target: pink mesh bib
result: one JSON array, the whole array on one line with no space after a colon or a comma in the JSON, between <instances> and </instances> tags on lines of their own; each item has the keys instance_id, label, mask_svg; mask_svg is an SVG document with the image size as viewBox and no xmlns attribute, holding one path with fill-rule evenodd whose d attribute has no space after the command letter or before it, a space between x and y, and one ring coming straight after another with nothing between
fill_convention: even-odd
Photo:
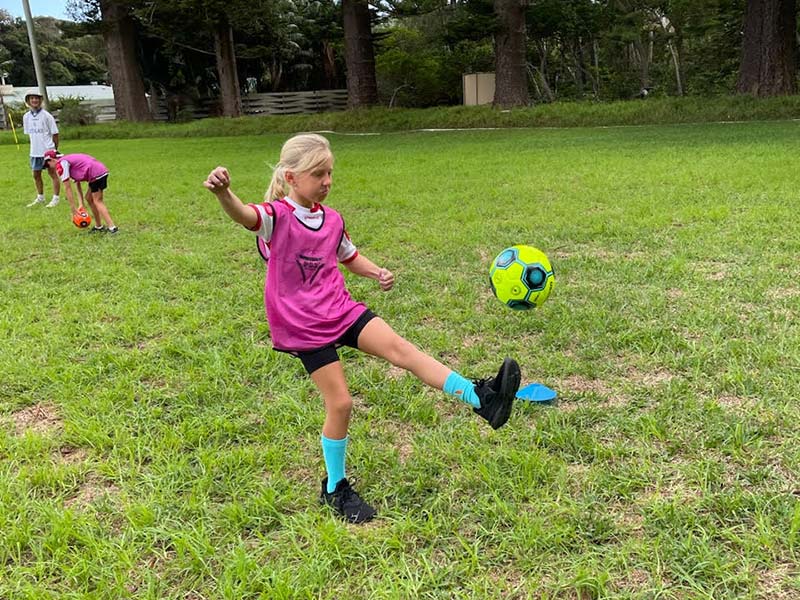
<instances>
[{"instance_id":1,"label":"pink mesh bib","mask_svg":"<svg viewBox=\"0 0 800 600\"><path fill-rule=\"evenodd\" d=\"M341 337L366 309L365 304L353 301L346 288L343 275L338 268L337 250L344 232L344 222L338 212L323 206L323 225L317 230L310 229L294 217L292 207L279 201L271 204L274 210L274 219L264 296L267 317L274 348L281 350L312 350L331 344Z\"/></svg>"}]
</instances>

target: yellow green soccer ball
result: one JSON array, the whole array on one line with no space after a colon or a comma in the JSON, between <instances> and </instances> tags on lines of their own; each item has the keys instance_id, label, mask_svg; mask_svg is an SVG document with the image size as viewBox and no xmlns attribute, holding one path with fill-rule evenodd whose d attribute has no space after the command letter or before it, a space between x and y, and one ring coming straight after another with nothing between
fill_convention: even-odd
<instances>
[{"instance_id":1,"label":"yellow green soccer ball","mask_svg":"<svg viewBox=\"0 0 800 600\"><path fill-rule=\"evenodd\" d=\"M490 283L494 295L508 307L517 310L526 310L540 306L547 300L555 284L554 271L548 258L542 251L531 246L516 245L502 251L492 262L489 275Z\"/></svg>"}]
</instances>

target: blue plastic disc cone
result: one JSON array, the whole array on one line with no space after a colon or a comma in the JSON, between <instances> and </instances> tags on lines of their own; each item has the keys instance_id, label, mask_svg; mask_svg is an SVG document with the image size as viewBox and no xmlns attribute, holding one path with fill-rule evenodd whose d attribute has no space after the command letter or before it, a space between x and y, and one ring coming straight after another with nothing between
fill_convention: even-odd
<instances>
[{"instance_id":1,"label":"blue plastic disc cone","mask_svg":"<svg viewBox=\"0 0 800 600\"><path fill-rule=\"evenodd\" d=\"M557 394L555 391L544 385L539 383L531 383L519 389L516 395L516 398L533 402L546 402L551 401L557 398Z\"/></svg>"}]
</instances>

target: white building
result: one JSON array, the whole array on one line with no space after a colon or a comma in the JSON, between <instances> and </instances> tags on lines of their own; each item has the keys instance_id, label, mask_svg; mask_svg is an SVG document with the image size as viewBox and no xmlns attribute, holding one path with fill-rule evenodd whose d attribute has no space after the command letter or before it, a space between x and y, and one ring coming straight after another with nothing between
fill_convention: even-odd
<instances>
[{"instance_id":1,"label":"white building","mask_svg":"<svg viewBox=\"0 0 800 600\"><path fill-rule=\"evenodd\" d=\"M111 86L95 84L90 85L58 86L47 86L47 92L50 100L55 100L68 97L77 98L82 98L87 101L100 101L109 100L113 102L114 98ZM27 91L33 89L39 89L34 85L26 87L19 87L8 85L0 86L0 93L3 103L7 104L24 103L24 97Z\"/></svg>"}]
</instances>

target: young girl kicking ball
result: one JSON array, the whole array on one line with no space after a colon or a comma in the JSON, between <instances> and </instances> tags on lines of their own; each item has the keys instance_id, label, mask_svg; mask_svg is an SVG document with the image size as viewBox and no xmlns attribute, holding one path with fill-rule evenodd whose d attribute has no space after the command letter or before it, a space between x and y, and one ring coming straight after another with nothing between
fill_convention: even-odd
<instances>
[{"instance_id":1,"label":"young girl kicking ball","mask_svg":"<svg viewBox=\"0 0 800 600\"><path fill-rule=\"evenodd\" d=\"M395 281L394 275L359 253L346 231L342 216L323 203L330 191L332 182L333 156L327 139L313 133L290 138L284 145L264 202L259 204L244 204L230 189L231 176L225 167L217 167L207 177L204 186L215 194L225 212L236 222L257 234L261 251L268 263L264 295L268 322L274 348L299 358L322 396L326 413L321 440L327 475L322 482L320 501L330 506L349 523L362 523L371 520L377 513L351 487L345 476L345 457L353 403L336 348L346 345L381 358L412 373L423 382L465 401L496 430L507 422L520 381L519 365L513 359L505 358L495 378L470 381L420 350L393 331L391 327L348 293L338 262L355 274L376 280L383 291L391 290Z\"/></svg>"}]
</instances>

